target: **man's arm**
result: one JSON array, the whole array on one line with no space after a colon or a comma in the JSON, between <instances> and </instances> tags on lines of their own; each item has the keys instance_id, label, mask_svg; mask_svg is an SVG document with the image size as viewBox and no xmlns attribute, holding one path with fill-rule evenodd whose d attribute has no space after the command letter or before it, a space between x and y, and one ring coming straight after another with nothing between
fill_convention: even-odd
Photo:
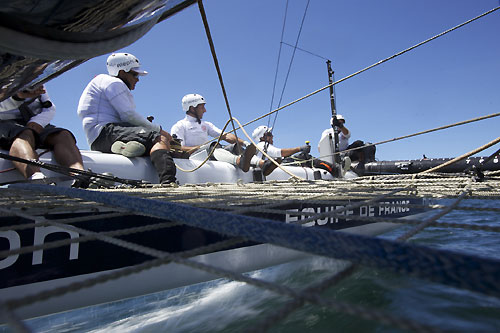
<instances>
[{"instance_id":1,"label":"man's arm","mask_svg":"<svg viewBox=\"0 0 500 333\"><path fill-rule=\"evenodd\" d=\"M3 111L8 111L17 109L24 101L21 99L17 100L13 97L10 97L0 102L0 112Z\"/></svg>"},{"instance_id":2,"label":"man's arm","mask_svg":"<svg viewBox=\"0 0 500 333\"><path fill-rule=\"evenodd\" d=\"M224 133L221 138L223 140L227 142L232 144L236 143L237 139L235 135L231 133ZM245 146L249 143L245 141L240 138L238 138L238 143L239 141L240 145Z\"/></svg>"},{"instance_id":3,"label":"man's arm","mask_svg":"<svg viewBox=\"0 0 500 333\"><path fill-rule=\"evenodd\" d=\"M50 98L47 93L45 93L39 96L39 100L35 100L29 107L32 108L36 107L37 108L41 108L41 112L35 115L29 120L28 125L31 123L35 123L39 125L43 128L49 124L55 116L56 112L56 106L51 102L47 104L51 106L43 107L43 102L49 102Z\"/></svg>"},{"instance_id":4,"label":"man's arm","mask_svg":"<svg viewBox=\"0 0 500 333\"><path fill-rule=\"evenodd\" d=\"M310 152L310 147L312 146L307 145L299 147L291 148L279 148L269 144L267 148L267 151L268 155L274 158L283 157L287 157L299 152L303 152L307 154ZM262 147L262 141L259 145L259 147Z\"/></svg>"},{"instance_id":5,"label":"man's arm","mask_svg":"<svg viewBox=\"0 0 500 333\"><path fill-rule=\"evenodd\" d=\"M287 157L299 152L301 150L300 147L296 147L294 148L282 148L281 151L281 156L283 157Z\"/></svg>"},{"instance_id":6,"label":"man's arm","mask_svg":"<svg viewBox=\"0 0 500 333\"><path fill-rule=\"evenodd\" d=\"M0 103L0 111L7 111L16 109L27 99L35 98L42 94L47 93L42 85L32 90L27 90L19 91L11 97L1 102Z\"/></svg>"},{"instance_id":7,"label":"man's arm","mask_svg":"<svg viewBox=\"0 0 500 333\"><path fill-rule=\"evenodd\" d=\"M178 122L172 126L171 130L172 136L175 135L180 141L181 139L181 150L190 154L191 154L200 148L202 146L186 146L182 144L185 142L185 138L184 129L181 124L182 123Z\"/></svg>"},{"instance_id":8,"label":"man's arm","mask_svg":"<svg viewBox=\"0 0 500 333\"><path fill-rule=\"evenodd\" d=\"M109 91L115 94L109 99L110 103L119 115L121 120L137 126L141 126L152 130L161 131L161 126L157 124L153 123L149 121L135 110L135 103L132 95L124 83L113 82L106 90L108 95Z\"/></svg>"},{"instance_id":9,"label":"man's arm","mask_svg":"<svg viewBox=\"0 0 500 333\"><path fill-rule=\"evenodd\" d=\"M311 146L309 145L305 145L303 146L292 148L282 148L281 151L281 156L283 157L287 157L299 152L304 152L305 154L309 154Z\"/></svg>"},{"instance_id":10,"label":"man's arm","mask_svg":"<svg viewBox=\"0 0 500 333\"><path fill-rule=\"evenodd\" d=\"M35 122L31 122L31 121L27 123L26 127L27 127L33 130L37 133L40 134L42 131L44 127L43 127L39 124Z\"/></svg>"},{"instance_id":11,"label":"man's arm","mask_svg":"<svg viewBox=\"0 0 500 333\"><path fill-rule=\"evenodd\" d=\"M344 126L343 126L339 128L344 135L345 137L346 135L346 137L350 135L350 131Z\"/></svg>"}]
</instances>

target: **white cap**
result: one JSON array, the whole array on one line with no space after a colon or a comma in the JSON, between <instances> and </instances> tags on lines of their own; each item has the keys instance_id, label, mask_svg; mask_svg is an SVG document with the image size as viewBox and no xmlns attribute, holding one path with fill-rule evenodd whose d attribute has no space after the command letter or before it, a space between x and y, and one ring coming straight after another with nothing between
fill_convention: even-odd
<instances>
[{"instance_id":1,"label":"white cap","mask_svg":"<svg viewBox=\"0 0 500 333\"><path fill-rule=\"evenodd\" d=\"M129 53L112 53L107 59L107 63L106 63L109 75L114 76L118 76L119 71L122 70L125 72L132 70L142 76L146 75L149 73L141 69L139 60L133 55Z\"/></svg>"},{"instance_id":2,"label":"white cap","mask_svg":"<svg viewBox=\"0 0 500 333\"><path fill-rule=\"evenodd\" d=\"M264 135L265 133L270 132L272 131L272 127L263 126L259 126L253 131L252 136L255 142L256 141L260 141L260 140Z\"/></svg>"},{"instance_id":3,"label":"white cap","mask_svg":"<svg viewBox=\"0 0 500 333\"><path fill-rule=\"evenodd\" d=\"M182 105L183 111L187 112L191 106L195 107L200 104L206 104L206 101L203 96L202 96L198 94L187 94L189 95L185 95L182 99Z\"/></svg>"},{"instance_id":4,"label":"white cap","mask_svg":"<svg viewBox=\"0 0 500 333\"><path fill-rule=\"evenodd\" d=\"M338 120L343 120L345 124L345 120L343 116L339 114L337 114L336 117ZM330 121L332 127L333 125L334 127L333 122L333 116Z\"/></svg>"}]
</instances>

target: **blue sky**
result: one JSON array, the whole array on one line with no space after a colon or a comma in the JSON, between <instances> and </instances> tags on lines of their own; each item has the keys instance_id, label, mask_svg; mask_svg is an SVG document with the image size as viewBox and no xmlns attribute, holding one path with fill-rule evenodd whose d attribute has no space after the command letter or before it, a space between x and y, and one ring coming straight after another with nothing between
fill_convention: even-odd
<instances>
[{"instance_id":1,"label":"blue sky","mask_svg":"<svg viewBox=\"0 0 500 333\"><path fill-rule=\"evenodd\" d=\"M458 30L339 84L335 88L338 113L344 115L353 140L359 139L374 143L482 116L500 112L500 10ZM342 1L310 0L298 46L332 61L336 80L342 78L500 5L498 0L420 0L362 0ZM138 113L151 116L167 130L184 115L180 100L186 93L200 93L207 99L205 119L222 128L229 118L198 9L195 5L156 25L141 39L122 50L136 55L150 74L140 80L134 92ZM286 0L205 0L204 4L216 49L233 116L244 123L269 112L286 4ZM378 146L377 158L381 160L410 159L429 157L453 157L466 153L499 137L499 118L493 118L446 130ZM279 112L274 129L275 145L282 147L296 147L309 140L317 157L316 147L322 131L328 127L331 113L328 89ZM106 72L106 54L89 61L49 82L46 86L58 110L53 124L68 128L74 133L82 150L88 147L76 110L81 92L95 75ZM281 106L329 84L325 60L298 50L295 54ZM291 0L289 4L283 42L295 44L307 0ZM283 44L273 109L278 105L293 49ZM267 117L249 126L249 133L258 125L267 125ZM486 156L499 149L497 145L477 155Z\"/></svg>"}]
</instances>

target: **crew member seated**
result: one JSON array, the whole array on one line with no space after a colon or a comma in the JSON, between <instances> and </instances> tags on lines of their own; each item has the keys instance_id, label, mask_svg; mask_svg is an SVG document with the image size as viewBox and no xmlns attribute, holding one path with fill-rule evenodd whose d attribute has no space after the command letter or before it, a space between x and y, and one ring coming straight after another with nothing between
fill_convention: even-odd
<instances>
[{"instance_id":1,"label":"crew member seated","mask_svg":"<svg viewBox=\"0 0 500 333\"><path fill-rule=\"evenodd\" d=\"M255 153L256 147L230 133L225 133L210 122L202 120L203 116L206 111L205 105L206 101L203 96L196 94L187 94L182 99L182 108L186 116L171 127L171 134L182 142L181 150L191 153L196 152L201 149L211 150L211 145L201 147L208 142L208 136L217 137L222 134L221 139L231 144L223 148L219 147L215 148L213 156L216 160L226 162L236 166L244 172L249 170L251 160ZM236 141L243 148L244 152L238 155Z\"/></svg>"},{"instance_id":2,"label":"crew member seated","mask_svg":"<svg viewBox=\"0 0 500 333\"><path fill-rule=\"evenodd\" d=\"M66 129L49 124L55 115L56 110L43 85L32 89L22 90L0 103L0 148L8 151L11 156L29 160L38 160L39 156L35 149L48 149L52 151L57 162L62 166L80 170L84 170L82 157L76 144L76 140L72 133ZM15 161L13 161L14 166L25 178L33 180L42 180L46 178L38 166ZM88 181L83 179L74 180L73 187L88 187Z\"/></svg>"},{"instance_id":3,"label":"crew member seated","mask_svg":"<svg viewBox=\"0 0 500 333\"><path fill-rule=\"evenodd\" d=\"M287 157L299 152L301 152L307 155L310 151L310 145L306 145L293 148L280 148L273 146L273 138L272 127L263 126L259 126L252 133L253 140L257 142L257 147L266 152L272 159L279 159ZM259 150L252 159L252 165L254 165L261 168L264 176L268 176L277 166L265 157Z\"/></svg>"},{"instance_id":4,"label":"crew member seated","mask_svg":"<svg viewBox=\"0 0 500 333\"><path fill-rule=\"evenodd\" d=\"M318 147L320 154L320 159L329 163L334 163L334 159L332 153L333 149L332 148L333 143L332 140L334 136L334 128L336 127L338 131L339 147L339 152L346 151L343 155L346 170L350 162L357 162L355 171L358 173L363 173L364 163L376 160L375 159L375 155L376 147L372 145L366 144L361 140L357 140L350 144L348 143L351 136L351 133L345 125L346 120L342 115L338 114L331 118L331 127L323 131Z\"/></svg>"}]
</instances>

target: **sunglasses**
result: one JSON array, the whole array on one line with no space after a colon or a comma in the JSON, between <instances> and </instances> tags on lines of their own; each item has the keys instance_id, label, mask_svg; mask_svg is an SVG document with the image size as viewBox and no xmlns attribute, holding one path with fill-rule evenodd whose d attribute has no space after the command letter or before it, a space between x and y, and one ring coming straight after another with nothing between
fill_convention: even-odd
<instances>
[{"instance_id":1,"label":"sunglasses","mask_svg":"<svg viewBox=\"0 0 500 333\"><path fill-rule=\"evenodd\" d=\"M133 71L129 71L129 75L130 74L135 78L137 78L139 75L139 73Z\"/></svg>"}]
</instances>

